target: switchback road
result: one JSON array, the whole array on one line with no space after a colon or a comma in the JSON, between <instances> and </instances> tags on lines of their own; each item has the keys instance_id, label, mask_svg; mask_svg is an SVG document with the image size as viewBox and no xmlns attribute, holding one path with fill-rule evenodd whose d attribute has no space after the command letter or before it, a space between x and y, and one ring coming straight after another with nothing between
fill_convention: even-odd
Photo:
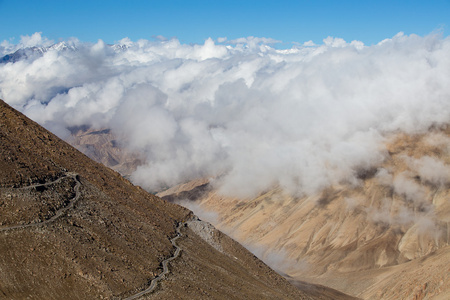
<instances>
[{"instance_id":1,"label":"switchback road","mask_svg":"<svg viewBox=\"0 0 450 300\"><path fill-rule=\"evenodd\" d=\"M73 173L66 173L65 175L51 182L46 183L42 184L36 184L15 189L28 189L51 185L59 182L63 179L68 177L72 177L76 182L74 189L75 195L70 201L70 202L67 206L63 207L56 211L55 215L48 219L44 221L27 224L10 226L4 227L0 227L0 232L12 230L17 229L21 229L29 227L34 227L39 226L53 222L64 214L65 212L73 207L75 202L79 199L80 195L79 189L81 185L77 174Z\"/></svg>"}]
</instances>

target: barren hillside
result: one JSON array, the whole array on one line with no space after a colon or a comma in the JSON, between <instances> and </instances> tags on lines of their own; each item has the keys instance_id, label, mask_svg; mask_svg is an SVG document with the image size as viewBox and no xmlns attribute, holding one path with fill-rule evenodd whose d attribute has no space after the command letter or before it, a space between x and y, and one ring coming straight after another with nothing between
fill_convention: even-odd
<instances>
[{"instance_id":1,"label":"barren hillside","mask_svg":"<svg viewBox=\"0 0 450 300\"><path fill-rule=\"evenodd\" d=\"M0 298L11 299L110 299L147 297L161 299L208 299L212 298L239 299L269 298L276 299L301 299L347 297L342 294L328 290L321 294L297 289L238 244L206 223L197 220L190 211L180 206L162 200L133 185L115 172L90 159L0 100Z\"/></svg>"},{"instance_id":2,"label":"barren hillside","mask_svg":"<svg viewBox=\"0 0 450 300\"><path fill-rule=\"evenodd\" d=\"M140 157L139 153L133 153L127 150L122 146L127 143L124 139L120 139L113 135L110 129L96 130L81 127L79 128L71 128L72 135L68 142L73 146L92 159L118 172L124 177L128 177L137 167L143 163L144 159Z\"/></svg>"},{"instance_id":3,"label":"barren hillside","mask_svg":"<svg viewBox=\"0 0 450 300\"><path fill-rule=\"evenodd\" d=\"M358 182L343 182L314 195L294 197L285 193L278 187L268 187L267 191L252 199L233 199L221 196L207 180L200 180L176 187L159 194L164 199L183 204L210 219L216 226L242 243L283 273L294 282L302 280L321 284L335 288L348 294L366 299L446 299L450 297L450 126L440 128L432 128L429 132L412 135L397 133L386 137L386 151L383 163L371 169L361 169L358 173Z\"/></svg>"}]
</instances>

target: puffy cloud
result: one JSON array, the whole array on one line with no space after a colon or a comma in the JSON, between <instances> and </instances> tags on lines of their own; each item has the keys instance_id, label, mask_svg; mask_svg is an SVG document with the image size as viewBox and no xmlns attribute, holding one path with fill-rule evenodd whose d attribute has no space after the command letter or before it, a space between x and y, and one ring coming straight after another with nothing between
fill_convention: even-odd
<instances>
[{"instance_id":1,"label":"puffy cloud","mask_svg":"<svg viewBox=\"0 0 450 300\"><path fill-rule=\"evenodd\" d=\"M54 42L46 38L42 38L41 33L42 32L36 32L30 36L26 35L25 36L21 36L21 39L19 45L22 47L39 47L39 46L43 47L50 46Z\"/></svg>"},{"instance_id":2,"label":"puffy cloud","mask_svg":"<svg viewBox=\"0 0 450 300\"><path fill-rule=\"evenodd\" d=\"M305 42L304 41L303 46L310 47L316 46L316 44L311 40Z\"/></svg>"},{"instance_id":3,"label":"puffy cloud","mask_svg":"<svg viewBox=\"0 0 450 300\"><path fill-rule=\"evenodd\" d=\"M216 40L220 43L223 43L227 41L227 37L220 37Z\"/></svg>"},{"instance_id":4,"label":"puffy cloud","mask_svg":"<svg viewBox=\"0 0 450 300\"><path fill-rule=\"evenodd\" d=\"M393 177L392 174L389 173L389 171L383 168L379 168L381 169L378 169L376 174L375 175L375 176L381 185L387 186L391 186L393 181Z\"/></svg>"},{"instance_id":5,"label":"puffy cloud","mask_svg":"<svg viewBox=\"0 0 450 300\"><path fill-rule=\"evenodd\" d=\"M0 54L9 54L18 50L18 49L30 47L48 47L55 43L54 42L44 37L42 37L41 32L37 32L29 36L27 35L21 36L19 43L15 44L5 40L4 41L0 43Z\"/></svg>"},{"instance_id":6,"label":"puffy cloud","mask_svg":"<svg viewBox=\"0 0 450 300\"><path fill-rule=\"evenodd\" d=\"M132 177L135 182L153 191L201 176L216 176L216 183L224 193L245 197L254 195L276 183L294 194L313 193L331 184L345 181L358 185L357 171L377 165L385 157L382 145L384 133L398 130L413 133L449 122L450 98L450 39L434 35L423 37L399 34L374 46L366 46L356 41L348 43L341 39L327 38L321 46L310 43L283 50L272 48L273 39L251 37L229 41L221 38L218 45L210 38L202 45L185 45L175 39L141 40L134 42L126 38L111 47L100 40L93 44L72 40L75 51L48 50L40 56L0 65L0 97L32 118L65 138L68 127L86 125L98 128L111 128L118 135L126 138L128 146L146 155L146 164L140 167ZM37 34L25 39L15 48L40 43L48 46L48 40ZM428 175L426 167L433 163L426 161L416 165L423 177L433 182L441 180ZM408 193L409 181L398 179L395 186L399 193Z\"/></svg>"},{"instance_id":7,"label":"puffy cloud","mask_svg":"<svg viewBox=\"0 0 450 300\"><path fill-rule=\"evenodd\" d=\"M429 156L424 156L419 159L411 161L412 166L418 173L421 179L426 182L429 182L435 185L440 186L450 183L450 166L446 165L441 161Z\"/></svg>"},{"instance_id":8,"label":"puffy cloud","mask_svg":"<svg viewBox=\"0 0 450 300\"><path fill-rule=\"evenodd\" d=\"M413 202L417 206L421 205L425 205L429 204L427 200L427 192L423 186L418 184L413 180L409 178L405 171L394 178L393 184L394 190L397 194L402 195L408 200Z\"/></svg>"}]
</instances>

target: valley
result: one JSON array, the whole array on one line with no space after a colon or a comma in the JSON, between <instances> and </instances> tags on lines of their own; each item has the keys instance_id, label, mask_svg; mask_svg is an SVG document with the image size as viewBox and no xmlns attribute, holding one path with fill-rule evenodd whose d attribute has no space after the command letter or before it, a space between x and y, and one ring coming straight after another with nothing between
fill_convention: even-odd
<instances>
[{"instance_id":1,"label":"valley","mask_svg":"<svg viewBox=\"0 0 450 300\"><path fill-rule=\"evenodd\" d=\"M399 299L445 297L450 293L449 245L450 215L449 199L450 169L450 131L448 127L413 136L395 134L387 138L386 155L383 163L374 169L362 170L357 184L345 183L328 188L317 194L305 196L291 196L278 187L270 188L255 198L243 199L225 197L214 189L214 181L200 180L181 185L158 194L164 199L181 204L194 210L199 215L209 219L216 226L243 244L254 253L293 282L304 281L325 285L363 299Z\"/></svg>"},{"instance_id":2,"label":"valley","mask_svg":"<svg viewBox=\"0 0 450 300\"><path fill-rule=\"evenodd\" d=\"M386 151L382 164L367 170L362 169L358 175L359 183L343 182L312 195L304 196L292 196L276 185L254 198L241 199L224 196L215 188L214 179L197 179L156 194L167 201L180 204L192 210L198 215L241 243L294 284L304 287L307 282L329 287L362 299L437 298L445 299L450 292L450 270L446 266L450 265L450 214L449 193L450 175L450 130L448 126L413 135L398 133L386 136ZM94 142L91 147L102 147Z\"/></svg>"}]
</instances>

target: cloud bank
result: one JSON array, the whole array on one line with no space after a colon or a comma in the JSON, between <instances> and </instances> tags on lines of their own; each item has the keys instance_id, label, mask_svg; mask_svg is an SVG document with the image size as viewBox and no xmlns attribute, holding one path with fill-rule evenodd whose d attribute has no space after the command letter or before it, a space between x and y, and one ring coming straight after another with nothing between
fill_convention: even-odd
<instances>
[{"instance_id":1,"label":"cloud bank","mask_svg":"<svg viewBox=\"0 0 450 300\"><path fill-rule=\"evenodd\" d=\"M115 45L107 45L100 39L95 45L72 39L37 56L29 56L18 61L0 64L0 97L10 104L63 138L69 138L69 127L85 125L97 128L110 128L127 142L126 146L145 155L147 163L139 167L132 178L135 183L154 191L199 177L212 176L224 194L242 197L253 196L276 183L292 193L313 193L331 184L344 181L357 184L357 172L380 162L385 154L381 145L384 133L398 130L415 133L450 122L450 39L433 34L423 37L401 33L372 47L357 41L347 42L341 39L329 37L320 45L305 43L289 49L277 50L271 46L276 40L251 37L227 42L226 37L217 42L209 39L202 45L185 45L175 39L141 40L135 42L125 38ZM19 44L13 45L6 41L0 43L0 53L7 54L24 47L47 47L53 43L37 33L30 37L23 37ZM442 176L431 174L417 161L416 165L426 180L442 183Z\"/></svg>"}]
</instances>

